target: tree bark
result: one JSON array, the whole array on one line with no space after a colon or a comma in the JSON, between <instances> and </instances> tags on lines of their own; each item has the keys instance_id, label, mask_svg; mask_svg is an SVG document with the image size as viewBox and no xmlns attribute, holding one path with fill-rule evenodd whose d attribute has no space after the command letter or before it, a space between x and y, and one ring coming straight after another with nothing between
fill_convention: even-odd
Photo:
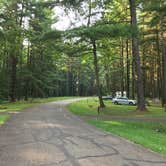
<instances>
[{"instance_id":1,"label":"tree bark","mask_svg":"<svg viewBox=\"0 0 166 166\"><path fill-rule=\"evenodd\" d=\"M120 69L121 73L121 95L124 96L124 43L122 38L121 41L121 51L120 56L121 54L120 59L120 63L121 71Z\"/></svg>"},{"instance_id":2,"label":"tree bark","mask_svg":"<svg viewBox=\"0 0 166 166\"><path fill-rule=\"evenodd\" d=\"M94 40L92 40L93 51L94 61L95 74L96 78L97 90L99 100L100 108L104 108L105 106L105 105L102 98L102 93L100 84L99 75L98 61L97 57L96 46L96 41Z\"/></svg>"},{"instance_id":3,"label":"tree bark","mask_svg":"<svg viewBox=\"0 0 166 166\"><path fill-rule=\"evenodd\" d=\"M162 57L162 63L163 61L162 66L163 81L162 90L163 88L162 102L162 106L166 108L166 51L165 44L164 33L163 26L164 28L163 17L161 14L160 23L160 33L161 39L160 44L161 42Z\"/></svg>"},{"instance_id":4,"label":"tree bark","mask_svg":"<svg viewBox=\"0 0 166 166\"><path fill-rule=\"evenodd\" d=\"M138 101L137 110L140 111L146 111L144 95L143 80L143 73L141 67L140 60L139 47L139 43L138 36L134 35L132 37L132 52L135 65L136 82L137 84L137 93ZM136 7L135 0L129 0L130 4L131 20L131 26L134 28L132 29L137 29L137 24Z\"/></svg>"},{"instance_id":5,"label":"tree bark","mask_svg":"<svg viewBox=\"0 0 166 166\"><path fill-rule=\"evenodd\" d=\"M133 58L132 61L132 98L135 99L135 66Z\"/></svg>"},{"instance_id":6,"label":"tree bark","mask_svg":"<svg viewBox=\"0 0 166 166\"><path fill-rule=\"evenodd\" d=\"M159 32L157 32L156 36L156 40L157 54L158 55L157 62L157 84L158 94L158 98L161 99L162 97L161 93L162 95L162 74L161 67L162 69L161 65L162 67L161 63L161 59L160 48L159 36Z\"/></svg>"},{"instance_id":7,"label":"tree bark","mask_svg":"<svg viewBox=\"0 0 166 166\"><path fill-rule=\"evenodd\" d=\"M96 41L92 39L91 38L92 47L94 48L92 48L94 60L95 76L96 76L97 92L99 100L100 108L104 108L105 106L105 105L102 98L102 93L100 84L99 75L98 61L97 56ZM89 0L89 12L88 10L89 15L87 25L89 27L91 22L91 18L92 6L92 2L93 1Z\"/></svg>"},{"instance_id":8,"label":"tree bark","mask_svg":"<svg viewBox=\"0 0 166 166\"><path fill-rule=\"evenodd\" d=\"M9 83L9 98L10 102L15 102L16 98L16 78L17 64L17 59L15 55L11 55L9 58L9 66L10 64L9 69L10 67L9 74L10 78L8 79L10 80Z\"/></svg>"},{"instance_id":9,"label":"tree bark","mask_svg":"<svg viewBox=\"0 0 166 166\"><path fill-rule=\"evenodd\" d=\"M127 83L127 89L126 87L127 92L127 96L129 99L130 95L130 65L129 52L129 42L127 39L126 44L126 51L127 65L126 67L127 71L127 78L126 83L127 81L126 85Z\"/></svg>"}]
</instances>

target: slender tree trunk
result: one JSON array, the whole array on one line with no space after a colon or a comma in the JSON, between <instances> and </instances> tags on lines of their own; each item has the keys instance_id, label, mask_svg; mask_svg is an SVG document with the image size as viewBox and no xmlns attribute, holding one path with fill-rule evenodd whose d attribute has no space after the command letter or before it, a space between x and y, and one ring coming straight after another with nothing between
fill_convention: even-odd
<instances>
[{"instance_id":1,"label":"slender tree trunk","mask_svg":"<svg viewBox=\"0 0 166 166\"><path fill-rule=\"evenodd\" d=\"M91 39L92 46L93 48L92 47L93 51L94 62L95 74L96 78L97 90L99 100L100 108L104 108L105 107L102 97L102 92L100 84L99 75L98 61L97 56L96 41ZM91 22L91 18L92 6L92 0L89 0L89 13L88 11L89 15L87 25L89 27Z\"/></svg>"},{"instance_id":2,"label":"slender tree trunk","mask_svg":"<svg viewBox=\"0 0 166 166\"><path fill-rule=\"evenodd\" d=\"M143 44L142 47L142 62L143 66L142 70L143 74L143 78L144 92L145 97L146 95L146 53L147 55L146 50L146 44ZM145 19L143 16L143 24L145 24ZM143 41L145 41L145 35L143 35ZM143 25L143 31L146 29Z\"/></svg>"},{"instance_id":3,"label":"slender tree trunk","mask_svg":"<svg viewBox=\"0 0 166 166\"><path fill-rule=\"evenodd\" d=\"M143 71L143 78L144 90L144 94L147 94L147 89L146 86L147 88L146 82L147 84L147 80L146 67L146 50L145 49L146 45L143 45L142 48L142 57Z\"/></svg>"},{"instance_id":4,"label":"slender tree trunk","mask_svg":"<svg viewBox=\"0 0 166 166\"><path fill-rule=\"evenodd\" d=\"M16 78L17 64L17 59L15 55L11 55L9 58L9 65L10 63L9 69L10 67L9 74L10 76L9 81L10 79L9 84L9 94L10 102L15 102L16 98Z\"/></svg>"},{"instance_id":5,"label":"slender tree trunk","mask_svg":"<svg viewBox=\"0 0 166 166\"><path fill-rule=\"evenodd\" d=\"M93 50L94 62L95 74L96 78L97 90L99 100L100 108L106 107L105 106L102 98L102 94L99 78L99 73L98 62L96 48L96 44L95 40L92 40Z\"/></svg>"},{"instance_id":6,"label":"slender tree trunk","mask_svg":"<svg viewBox=\"0 0 166 166\"><path fill-rule=\"evenodd\" d=\"M161 14L160 25L160 31L161 41L160 41L162 52L162 63L163 61L162 66L163 81L162 90L163 88L162 102L162 106L165 107L165 112L166 110L166 49L165 45L164 32L163 27L164 29L163 17Z\"/></svg>"},{"instance_id":7,"label":"slender tree trunk","mask_svg":"<svg viewBox=\"0 0 166 166\"><path fill-rule=\"evenodd\" d=\"M159 38L159 34L157 31L156 38L157 54L158 55L157 62L157 84L158 94L158 98L161 99L162 97L161 98L162 94L161 96L162 90L161 92L162 84L162 80L161 65L161 61L160 46Z\"/></svg>"},{"instance_id":8,"label":"slender tree trunk","mask_svg":"<svg viewBox=\"0 0 166 166\"><path fill-rule=\"evenodd\" d=\"M107 89L107 93L110 94L111 93L110 88L110 80L109 73L106 73L105 75L106 85Z\"/></svg>"},{"instance_id":9,"label":"slender tree trunk","mask_svg":"<svg viewBox=\"0 0 166 166\"><path fill-rule=\"evenodd\" d=\"M91 22L91 18L92 10L92 0L89 0L89 8L88 15L89 13L87 25L89 27Z\"/></svg>"},{"instance_id":10,"label":"slender tree trunk","mask_svg":"<svg viewBox=\"0 0 166 166\"><path fill-rule=\"evenodd\" d=\"M132 98L135 99L135 69L134 71L135 68L135 64L133 59L132 61Z\"/></svg>"},{"instance_id":11,"label":"slender tree trunk","mask_svg":"<svg viewBox=\"0 0 166 166\"><path fill-rule=\"evenodd\" d=\"M130 95L130 65L129 52L129 40L127 40L126 43L126 51L127 65L126 67L127 71L127 82L126 80L127 84L127 89L126 87L127 92L127 96L129 99Z\"/></svg>"},{"instance_id":12,"label":"slender tree trunk","mask_svg":"<svg viewBox=\"0 0 166 166\"><path fill-rule=\"evenodd\" d=\"M30 82L28 78L26 76L25 81L26 81L24 89L25 89L25 95L24 93L25 99L25 101L28 101L29 93L29 82ZM30 66L31 64L30 61L31 63L30 56L31 56L30 53L30 45L28 41L27 55L27 63L26 61L27 65L27 69L30 70Z\"/></svg>"},{"instance_id":13,"label":"slender tree trunk","mask_svg":"<svg viewBox=\"0 0 166 166\"><path fill-rule=\"evenodd\" d=\"M70 72L68 70L66 73L66 96L69 96L70 94Z\"/></svg>"},{"instance_id":14,"label":"slender tree trunk","mask_svg":"<svg viewBox=\"0 0 166 166\"><path fill-rule=\"evenodd\" d=\"M121 39L121 55L120 60L121 74L121 95L124 96L124 61L123 63L124 59L124 46L123 39Z\"/></svg>"},{"instance_id":15,"label":"slender tree trunk","mask_svg":"<svg viewBox=\"0 0 166 166\"><path fill-rule=\"evenodd\" d=\"M143 76L140 62L139 47L138 37L133 35L132 38L132 51L133 57L135 64L135 70L137 86L138 105L137 110L140 111L146 111L144 95L143 81L143 77L141 76ZM131 24L133 28L137 29L137 24L136 7L135 0L129 0L130 4L131 18Z\"/></svg>"}]
</instances>

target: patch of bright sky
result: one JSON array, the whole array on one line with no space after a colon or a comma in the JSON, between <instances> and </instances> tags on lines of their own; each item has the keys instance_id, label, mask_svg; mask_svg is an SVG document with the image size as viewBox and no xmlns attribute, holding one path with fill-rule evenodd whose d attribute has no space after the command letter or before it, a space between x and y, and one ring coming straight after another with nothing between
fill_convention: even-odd
<instances>
[{"instance_id":1,"label":"patch of bright sky","mask_svg":"<svg viewBox=\"0 0 166 166\"><path fill-rule=\"evenodd\" d=\"M69 10L67 14L64 9L65 8L60 7L56 7L54 8L55 14L58 18L58 21L54 24L52 26L53 29L64 30L69 29L73 23L76 19L75 17L76 17L74 12L70 11Z\"/></svg>"},{"instance_id":2,"label":"patch of bright sky","mask_svg":"<svg viewBox=\"0 0 166 166\"><path fill-rule=\"evenodd\" d=\"M82 25L86 26L87 24L88 19L87 18L88 5L85 3L83 3L81 9L81 14L77 11L70 10L67 12L64 11L66 10L62 7L58 7L60 6L55 7L54 10L55 16L59 17L58 18L58 21L54 24L52 26L53 29L64 30L70 29L75 27L84 26ZM92 16L91 17L91 23L93 23L100 19L102 15L102 9L98 8L92 9L92 13L97 13Z\"/></svg>"}]
</instances>

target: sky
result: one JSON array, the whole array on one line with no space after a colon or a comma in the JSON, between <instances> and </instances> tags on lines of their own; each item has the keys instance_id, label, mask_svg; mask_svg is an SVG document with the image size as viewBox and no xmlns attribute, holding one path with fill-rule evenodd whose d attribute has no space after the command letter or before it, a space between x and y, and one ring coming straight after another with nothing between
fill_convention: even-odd
<instances>
[{"instance_id":1,"label":"sky","mask_svg":"<svg viewBox=\"0 0 166 166\"><path fill-rule=\"evenodd\" d=\"M86 17L88 8L87 4L83 3L82 7L81 9L84 14L82 16L77 12L71 11L73 10L68 11L68 13L65 12L64 8L58 6L54 8L54 12L55 14L58 18L58 22L54 24L53 24L52 28L54 29L63 30L70 29L76 27L82 26L83 25L87 25L87 19ZM101 16L102 9L96 8L92 10L92 13L96 13L96 10L98 13L93 16L91 16L91 22L93 23L97 21L95 20L98 20ZM86 13L86 16L85 14Z\"/></svg>"},{"instance_id":2,"label":"sky","mask_svg":"<svg viewBox=\"0 0 166 166\"><path fill-rule=\"evenodd\" d=\"M83 17L79 17L79 19L78 19L73 11L69 11L67 15L62 7L55 7L54 10L56 14L55 14L58 18L58 22L54 24L53 24L52 28L54 29L63 30L69 29L73 27L77 27L83 25L86 21Z\"/></svg>"}]
</instances>

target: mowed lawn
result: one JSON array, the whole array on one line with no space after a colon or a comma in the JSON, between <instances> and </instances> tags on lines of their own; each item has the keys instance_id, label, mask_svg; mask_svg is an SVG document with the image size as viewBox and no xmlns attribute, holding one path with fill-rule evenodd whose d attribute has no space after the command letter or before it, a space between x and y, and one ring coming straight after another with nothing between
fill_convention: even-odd
<instances>
[{"instance_id":1,"label":"mowed lawn","mask_svg":"<svg viewBox=\"0 0 166 166\"><path fill-rule=\"evenodd\" d=\"M1 101L0 108L0 125L4 124L6 120L11 116L6 113L8 113L14 111L20 111L27 108L31 107L37 104L50 102L62 100L66 99L75 98L73 97L51 97L47 98L41 98L31 99L28 101L23 101L23 100L15 102L16 103L2 102Z\"/></svg>"},{"instance_id":2,"label":"mowed lawn","mask_svg":"<svg viewBox=\"0 0 166 166\"><path fill-rule=\"evenodd\" d=\"M160 153L162 154L166 154L166 121L142 121L136 120L138 121L130 120L123 120L123 118L129 116L130 118L133 117L147 117L145 118L151 117L155 118L160 117L165 117L166 119L166 112L164 112L163 108L156 106L157 107L153 106L148 107L149 112L147 113L137 113L133 111L137 108L135 106L119 105L115 105L110 102L112 101L106 101L105 103L107 107L103 109L100 115L100 116L102 120L98 120L95 118L97 114L97 109L98 103L96 98L92 99L90 99L83 101L78 101L80 102L70 104L69 107L70 111L75 114L81 116L86 115L86 121L91 124L95 125L95 126L113 134L118 135L138 144L140 144L147 148ZM103 120L105 116L106 118L111 117L113 116L120 116L122 119L120 120Z\"/></svg>"},{"instance_id":3,"label":"mowed lawn","mask_svg":"<svg viewBox=\"0 0 166 166\"><path fill-rule=\"evenodd\" d=\"M136 106L124 105L115 105L109 100L110 101L105 101L106 108L105 108L100 111L100 115L103 116L126 116L143 117L166 117L166 112L164 112L164 109L158 106L150 106L146 108L148 108L148 112L145 112L141 113L135 112L136 108ZM73 103L69 105L70 111L74 113L74 114L81 115L98 115L97 111L98 105L98 99L96 98L88 98L90 99L80 101L75 103Z\"/></svg>"},{"instance_id":4,"label":"mowed lawn","mask_svg":"<svg viewBox=\"0 0 166 166\"><path fill-rule=\"evenodd\" d=\"M0 115L0 125L4 124L4 123L9 117L9 115Z\"/></svg>"}]
</instances>

